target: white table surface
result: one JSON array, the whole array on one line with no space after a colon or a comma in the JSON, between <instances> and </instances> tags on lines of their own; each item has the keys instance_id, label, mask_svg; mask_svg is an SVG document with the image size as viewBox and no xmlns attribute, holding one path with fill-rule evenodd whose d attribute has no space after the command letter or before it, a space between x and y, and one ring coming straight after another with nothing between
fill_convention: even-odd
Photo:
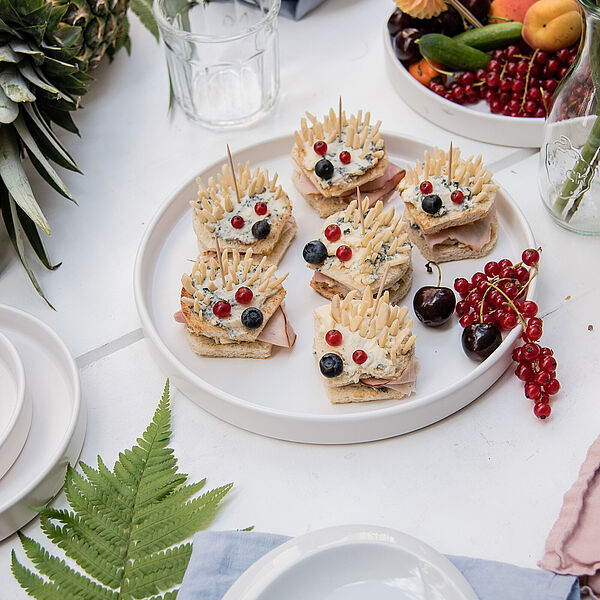
<instances>
[{"instance_id":1,"label":"white table surface","mask_svg":"<svg viewBox=\"0 0 600 600\"><path fill-rule=\"evenodd\" d=\"M320 115L342 95L348 109L367 107L388 129L423 138L446 148L451 139L467 153L481 152L498 180L519 202L544 250L538 298L545 319L544 343L556 348L562 390L553 407L552 420L537 422L518 382L510 370L483 396L461 412L426 429L394 439L350 446L311 446L268 439L240 430L207 414L181 394L174 394L172 443L182 469L193 481L206 476L213 487L233 480L236 487L213 525L214 529L247 527L294 535L327 526L348 523L366 523L393 527L418 537L443 552L481 557L534 567L543 552L544 541L587 450L600 430L597 392L600 355L598 351L597 266L600 242L565 232L550 220L537 193L537 155L531 150L487 145L450 135L412 112L396 95L385 75L381 28L393 8L392 0L330 0L298 23L280 19L281 96L272 115L248 129L216 134L189 123L180 111L167 117L168 87L163 51L132 16L133 55L121 52L113 63L103 62L76 118L82 137L60 134L86 176L64 173L64 180L80 204L75 207L36 181L36 192L54 230L48 246L52 259L65 261L54 274L38 270L41 283L58 311L52 312L35 294L15 256L0 276L0 302L19 307L43 319L58 332L79 362L89 424L81 458L91 464L98 453L111 465L119 451L131 445L149 421L160 397L165 378L154 365L140 329L133 301L132 274L135 252L147 222L171 191L224 153L225 142L237 147L293 131L305 109ZM0 544L0 587L4 598L26 598L9 572L10 550L23 554L14 535ZM36 520L24 528L25 533L44 540ZM67 506L61 493L55 505Z\"/></svg>"}]
</instances>

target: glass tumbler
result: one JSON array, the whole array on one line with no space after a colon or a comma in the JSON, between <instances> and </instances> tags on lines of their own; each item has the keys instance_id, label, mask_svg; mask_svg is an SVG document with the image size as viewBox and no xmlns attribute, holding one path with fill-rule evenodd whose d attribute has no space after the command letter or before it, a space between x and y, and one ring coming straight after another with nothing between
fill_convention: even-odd
<instances>
[{"instance_id":1,"label":"glass tumbler","mask_svg":"<svg viewBox=\"0 0 600 600\"><path fill-rule=\"evenodd\" d=\"M274 106L279 88L278 14L281 0L154 0L154 11L165 47L166 58L173 95L188 117L207 127L220 128L247 124L263 116Z\"/></svg>"}]
</instances>

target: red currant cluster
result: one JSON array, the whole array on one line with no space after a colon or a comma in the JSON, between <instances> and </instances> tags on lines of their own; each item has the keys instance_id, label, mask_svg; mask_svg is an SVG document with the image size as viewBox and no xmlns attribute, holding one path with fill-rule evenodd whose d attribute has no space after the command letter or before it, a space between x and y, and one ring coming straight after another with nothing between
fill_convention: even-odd
<instances>
[{"instance_id":1,"label":"red currant cluster","mask_svg":"<svg viewBox=\"0 0 600 600\"><path fill-rule=\"evenodd\" d=\"M515 117L545 117L549 111L552 95L577 56L578 47L563 48L554 53L537 50L533 51L524 44L521 46L513 45L494 51L486 69L478 69L474 72L466 71L444 84L434 79L429 84L430 89L446 99L459 104L474 104L482 99L487 102L492 113Z\"/></svg>"},{"instance_id":2,"label":"red currant cluster","mask_svg":"<svg viewBox=\"0 0 600 600\"><path fill-rule=\"evenodd\" d=\"M528 286L537 274L539 258L539 250L527 249L522 253L522 262L514 265L509 259L488 262L485 266L484 271L475 273L470 281L465 278L455 279L454 287L461 297L455 308L463 328L475 323L488 323L505 330L511 330L519 324L523 326L522 338L523 344L514 349L512 357L519 364L515 373L519 379L525 382L525 396L534 401L534 414L541 419L547 418L552 412L548 400L560 390L560 385L556 377L556 361L550 348L542 347L537 343L542 336L543 328L542 320L537 316L538 308L536 303L526 299Z\"/></svg>"},{"instance_id":3,"label":"red currant cluster","mask_svg":"<svg viewBox=\"0 0 600 600\"><path fill-rule=\"evenodd\" d=\"M324 156L327 153L328 147L327 143L324 141L318 141L314 144L313 148L316 154L320 156ZM352 158L350 152L346 151L342 151L339 155L339 160L344 164L349 164Z\"/></svg>"}]
</instances>

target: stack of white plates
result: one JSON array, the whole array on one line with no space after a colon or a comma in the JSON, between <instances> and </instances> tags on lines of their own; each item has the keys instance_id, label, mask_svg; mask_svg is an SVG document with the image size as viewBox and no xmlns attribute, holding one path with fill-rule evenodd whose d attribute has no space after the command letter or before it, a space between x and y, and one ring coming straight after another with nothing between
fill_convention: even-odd
<instances>
[{"instance_id":1,"label":"stack of white plates","mask_svg":"<svg viewBox=\"0 0 600 600\"><path fill-rule=\"evenodd\" d=\"M32 508L45 505L62 487L67 464L77 461L85 436L86 415L81 404L78 370L68 350L58 336L42 322L28 314L8 306L0 305L0 541L13 533L36 515Z\"/></svg>"}]
</instances>

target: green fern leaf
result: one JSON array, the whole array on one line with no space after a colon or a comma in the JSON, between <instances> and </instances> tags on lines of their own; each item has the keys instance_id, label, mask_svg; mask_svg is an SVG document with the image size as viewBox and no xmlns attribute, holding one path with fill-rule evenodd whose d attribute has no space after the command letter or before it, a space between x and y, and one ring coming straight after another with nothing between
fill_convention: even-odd
<instances>
[{"instance_id":1,"label":"green fern leaf","mask_svg":"<svg viewBox=\"0 0 600 600\"><path fill-rule=\"evenodd\" d=\"M178 586L182 580L193 548L189 543L177 545L210 523L233 484L228 484L196 497L207 481L187 484L187 475L178 472L173 450L168 447L171 435L171 423L169 384L167 380L162 398L151 422L133 447L120 453L112 472L98 456L97 469L80 462L83 474L68 466L65 478L65 493L70 509L60 510L49 507L40 509L40 526L46 537L80 568L76 571L65 560L53 555L35 540L20 534L22 548L34 568L28 568L12 553L11 566L14 577L29 595L39 600L127 600L147 598L154 600L176 600Z\"/></svg>"}]
</instances>

